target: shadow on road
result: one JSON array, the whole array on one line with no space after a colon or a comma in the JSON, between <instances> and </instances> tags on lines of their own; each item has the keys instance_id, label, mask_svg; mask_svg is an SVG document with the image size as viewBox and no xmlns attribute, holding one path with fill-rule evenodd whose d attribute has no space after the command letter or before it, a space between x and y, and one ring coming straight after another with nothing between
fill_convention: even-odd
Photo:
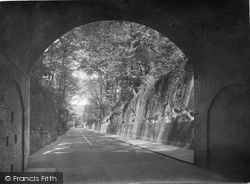
<instances>
[{"instance_id":1,"label":"shadow on road","mask_svg":"<svg viewBox=\"0 0 250 184\"><path fill-rule=\"evenodd\" d=\"M45 167L55 168L59 171L63 172L64 176L64 183L120 183L143 182L226 182L230 180L220 175L197 167L193 165L185 163L150 152L106 137L96 133L82 129L70 129L67 133L59 137L58 140L47 146L30 156L30 167L36 168ZM85 138L80 134L82 133L85 137Z\"/></svg>"}]
</instances>

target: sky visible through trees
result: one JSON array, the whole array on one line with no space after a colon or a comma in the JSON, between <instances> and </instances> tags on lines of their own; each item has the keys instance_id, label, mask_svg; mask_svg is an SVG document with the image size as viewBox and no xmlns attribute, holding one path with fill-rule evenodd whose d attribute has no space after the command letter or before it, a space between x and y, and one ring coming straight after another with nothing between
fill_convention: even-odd
<instances>
[{"instance_id":1,"label":"sky visible through trees","mask_svg":"<svg viewBox=\"0 0 250 184\"><path fill-rule=\"evenodd\" d=\"M120 21L102 21L91 23L75 28L56 40L45 51L39 59L37 66L33 69L32 74L33 78L37 79L41 85L51 96L55 105L59 112L70 115L72 103L85 103L83 121L99 121L113 110L121 105L127 100L133 97L149 80L149 78L158 78L179 67L184 64L186 60L185 56L180 49L175 46L170 40L156 31L148 27L136 23Z\"/></svg>"}]
</instances>

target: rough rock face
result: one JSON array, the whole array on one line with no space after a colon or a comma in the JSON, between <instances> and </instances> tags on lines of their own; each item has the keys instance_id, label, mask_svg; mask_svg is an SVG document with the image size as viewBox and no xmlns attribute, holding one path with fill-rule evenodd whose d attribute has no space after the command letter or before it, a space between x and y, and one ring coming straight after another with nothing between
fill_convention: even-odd
<instances>
[{"instance_id":1,"label":"rough rock face","mask_svg":"<svg viewBox=\"0 0 250 184\"><path fill-rule=\"evenodd\" d=\"M32 154L46 145L57 139L58 136L63 134L64 133L66 129L58 120L58 116L55 108L51 99L44 89L43 89L35 79L31 79L31 100L30 133L30 154Z\"/></svg>"},{"instance_id":2,"label":"rough rock face","mask_svg":"<svg viewBox=\"0 0 250 184\"><path fill-rule=\"evenodd\" d=\"M99 129L103 132L117 134L142 139L183 147L191 149L193 148L194 131L194 80L191 66L187 65L185 68L172 71L158 79L154 79L153 77L148 77L146 86L142 87L139 93L121 107L117 112L113 112L109 117L105 119L101 127L95 126L91 128Z\"/></svg>"}]
</instances>

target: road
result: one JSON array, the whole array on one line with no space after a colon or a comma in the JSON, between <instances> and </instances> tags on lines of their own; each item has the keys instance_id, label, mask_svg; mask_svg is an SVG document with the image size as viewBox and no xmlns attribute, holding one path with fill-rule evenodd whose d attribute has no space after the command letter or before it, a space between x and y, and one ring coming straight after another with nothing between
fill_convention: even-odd
<instances>
[{"instance_id":1,"label":"road","mask_svg":"<svg viewBox=\"0 0 250 184\"><path fill-rule=\"evenodd\" d=\"M215 182L213 181L221 182L230 181L220 175L200 168L193 165L176 160L148 151L109 138L100 134L95 133L86 129L72 128L65 134L59 137L56 141L51 144L46 146L42 149L30 156L30 167L35 168L43 168L47 167L54 168L64 173L64 183L120 183L143 182Z\"/></svg>"}]
</instances>

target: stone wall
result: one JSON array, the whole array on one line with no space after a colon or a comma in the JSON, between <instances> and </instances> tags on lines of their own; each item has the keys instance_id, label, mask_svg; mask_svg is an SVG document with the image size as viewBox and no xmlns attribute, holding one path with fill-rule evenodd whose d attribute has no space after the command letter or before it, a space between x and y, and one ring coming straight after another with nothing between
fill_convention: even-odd
<instances>
[{"instance_id":1,"label":"stone wall","mask_svg":"<svg viewBox=\"0 0 250 184\"><path fill-rule=\"evenodd\" d=\"M194 131L194 81L191 66L189 66L184 69L175 70L158 79L151 77L148 78L147 85L140 90L138 94L125 104L117 111L112 113L109 117L106 118L101 126L100 131L115 134L119 134L125 136L157 142L165 144L168 144L186 148L193 149ZM99 129L98 125L91 128Z\"/></svg>"},{"instance_id":2,"label":"stone wall","mask_svg":"<svg viewBox=\"0 0 250 184\"><path fill-rule=\"evenodd\" d=\"M58 114L50 97L46 92L39 84L35 79L31 79L31 114L30 119L31 117L30 124L30 152L31 154L40 149L46 145L57 139L58 136L64 134L67 128L58 120Z\"/></svg>"},{"instance_id":3,"label":"stone wall","mask_svg":"<svg viewBox=\"0 0 250 184\"><path fill-rule=\"evenodd\" d=\"M228 175L232 175L236 178L241 178L248 177L247 181L250 181L250 138L249 134L250 130L250 126L249 122L250 116L250 99L248 94L247 96L247 89L244 85L240 84L233 84L227 86L220 90L212 102L208 112L208 153L209 167L216 171L227 173ZM232 168L229 171L228 168Z\"/></svg>"}]
</instances>

